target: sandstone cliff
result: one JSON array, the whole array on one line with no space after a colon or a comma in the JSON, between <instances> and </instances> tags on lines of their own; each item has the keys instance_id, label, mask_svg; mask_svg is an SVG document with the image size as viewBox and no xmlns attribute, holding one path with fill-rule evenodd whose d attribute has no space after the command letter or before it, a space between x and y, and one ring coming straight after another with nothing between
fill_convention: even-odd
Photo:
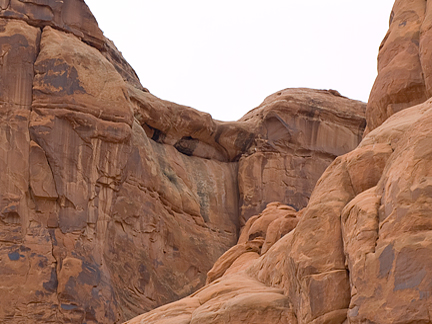
<instances>
[{"instance_id":1,"label":"sandstone cliff","mask_svg":"<svg viewBox=\"0 0 432 324\"><path fill-rule=\"evenodd\" d=\"M397 0L391 14L389 31L381 45L378 60L378 76L371 93L366 112L367 134L356 149L335 159L319 179L305 208L298 211L278 203L269 204L265 210L250 218L243 228L238 243L223 255L208 273L206 285L190 296L137 317L126 323L291 323L376 323L385 324L432 323L432 218L431 164L432 154L432 107L430 78L431 2Z\"/></svg>"},{"instance_id":2,"label":"sandstone cliff","mask_svg":"<svg viewBox=\"0 0 432 324\"><path fill-rule=\"evenodd\" d=\"M214 120L207 114L157 98L141 85L135 73L112 43L104 37L90 11L82 0L47 1L0 1L0 271L0 321L6 323L119 323L159 306L189 295L205 284L208 272L223 253L222 259L213 267L214 279L246 266L242 265L267 250L297 223L296 212L308 205L316 181L335 158L354 149L363 136L365 104L342 97L335 91L300 89L286 89L271 96L237 122L222 122ZM287 207L271 204L279 213L264 212L260 219L254 218L272 201L282 201ZM340 256L335 252L328 262L339 266ZM340 270L337 277L347 281L347 274ZM242 227L247 229L234 249ZM327 224L336 236L339 227ZM278 289L276 298L287 299ZM194 308L180 306L179 311ZM260 239L272 227L271 233ZM262 289L271 289L260 283Z\"/></svg>"},{"instance_id":3,"label":"sandstone cliff","mask_svg":"<svg viewBox=\"0 0 432 324\"><path fill-rule=\"evenodd\" d=\"M112 43L106 39L83 1L32 1L0 0L0 148L0 321L6 323L119 323L163 304L168 304L128 321L138 323L432 323L431 194L430 174L432 109L429 60L430 2L397 0L391 15L389 31L380 49L377 78L367 107L368 134L362 140L365 105L340 96L336 91L287 89L272 95L237 122L218 122L207 114L154 97L140 83L136 75Z\"/></svg>"},{"instance_id":4,"label":"sandstone cliff","mask_svg":"<svg viewBox=\"0 0 432 324\"><path fill-rule=\"evenodd\" d=\"M307 207L299 212L279 204L269 204L262 214L251 218L244 228L237 245L224 254L209 272L206 286L188 297L135 318L127 323L384 323L431 323L432 262L431 211L432 199L430 179L432 152L430 129L432 125L432 99L423 104L407 109L391 117L379 127L367 135L355 150L335 160L318 181Z\"/></svg>"},{"instance_id":5,"label":"sandstone cliff","mask_svg":"<svg viewBox=\"0 0 432 324\"><path fill-rule=\"evenodd\" d=\"M393 114L401 110L424 102L432 96L432 66L431 47L432 7L430 1L418 0L413 1L401 0L396 0L390 16L389 29L379 48L378 63L378 75L371 91L366 114L368 130L372 130L380 125Z\"/></svg>"}]
</instances>

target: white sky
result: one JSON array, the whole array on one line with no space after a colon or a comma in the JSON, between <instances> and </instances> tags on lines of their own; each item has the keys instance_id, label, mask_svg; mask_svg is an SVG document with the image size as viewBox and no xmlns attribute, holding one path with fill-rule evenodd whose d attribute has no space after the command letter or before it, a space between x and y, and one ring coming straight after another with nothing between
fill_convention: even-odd
<instances>
[{"instance_id":1,"label":"white sky","mask_svg":"<svg viewBox=\"0 0 432 324\"><path fill-rule=\"evenodd\" d=\"M85 0L92 11L105 35L112 40L137 73L143 86L158 97L208 112L217 120L236 120L258 105L270 94L289 87L303 87L338 90L342 95L367 102L376 74L376 60L379 45L387 30L389 17L394 0L296 0L121 0Z\"/></svg>"}]
</instances>

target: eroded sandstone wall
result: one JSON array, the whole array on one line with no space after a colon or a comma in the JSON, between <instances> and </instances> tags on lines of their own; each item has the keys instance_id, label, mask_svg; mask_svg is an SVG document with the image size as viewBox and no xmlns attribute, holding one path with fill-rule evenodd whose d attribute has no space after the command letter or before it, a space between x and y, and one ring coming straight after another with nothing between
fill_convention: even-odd
<instances>
[{"instance_id":1,"label":"eroded sandstone wall","mask_svg":"<svg viewBox=\"0 0 432 324\"><path fill-rule=\"evenodd\" d=\"M194 324L203 323L381 323L430 323L432 310L432 286L431 185L430 180L432 152L431 140L432 118L432 100L426 103L406 109L394 115L366 136L355 150L335 159L322 175L313 192L307 207L298 212L288 206L273 202L260 214L250 218L243 230L237 245L225 253L208 273L207 285L195 293L181 300L159 308L130 320L127 324L182 323Z\"/></svg>"},{"instance_id":2,"label":"eroded sandstone wall","mask_svg":"<svg viewBox=\"0 0 432 324\"><path fill-rule=\"evenodd\" d=\"M206 271L221 254L235 243L238 230L237 165L187 156L172 147L149 140L141 127L136 123L126 84L114 67L100 52L72 35L47 26L41 30L19 20L3 20L4 37L2 109L3 129L1 210L2 256L2 293L7 297L1 308L1 319L17 323L28 316L35 321L116 322L189 293L204 283Z\"/></svg>"},{"instance_id":3,"label":"eroded sandstone wall","mask_svg":"<svg viewBox=\"0 0 432 324\"><path fill-rule=\"evenodd\" d=\"M334 158L355 148L363 134L365 104L342 97L335 91L287 89L269 97L258 107L236 122L215 121L207 114L157 98L141 85L135 73L111 42L105 38L84 2L79 0L51 1L11 1L0 1L0 244L0 322L65 323L118 323L144 312L188 295L205 284L207 273L220 256L237 243L240 230L252 216L261 212L270 201L280 200L295 210L306 206L315 183Z\"/></svg>"},{"instance_id":4,"label":"eroded sandstone wall","mask_svg":"<svg viewBox=\"0 0 432 324\"><path fill-rule=\"evenodd\" d=\"M432 96L432 70L431 49L432 5L430 1L418 0L414 1L396 0L390 15L389 29L380 46L378 58L378 75L370 94L366 115L368 128L367 132L374 129L380 125L393 114L401 110L424 102Z\"/></svg>"},{"instance_id":5,"label":"eroded sandstone wall","mask_svg":"<svg viewBox=\"0 0 432 324\"><path fill-rule=\"evenodd\" d=\"M431 323L432 313L431 203L432 115L432 103L429 84L430 1L413 1L397 0L392 11L389 31L381 46L378 61L379 72L367 108L368 132L356 149L335 159L318 180L306 207L298 211L278 203L269 203L264 211L249 218L242 230L238 243L223 255L208 273L207 284L197 292L179 301L159 308L130 320L128 324L147 323L276 323L296 324L301 323L371 323L390 324Z\"/></svg>"},{"instance_id":6,"label":"eroded sandstone wall","mask_svg":"<svg viewBox=\"0 0 432 324\"><path fill-rule=\"evenodd\" d=\"M345 98L335 91L325 91L305 89L288 89L278 92L266 98L260 106L246 114L240 121L254 126L257 134L255 141L239 161L240 218L243 225L250 217L259 213L270 203L274 201L284 202L298 210L306 206L316 182L331 162L338 156L354 149L361 139L365 125L363 118L364 107L362 103Z\"/></svg>"}]
</instances>

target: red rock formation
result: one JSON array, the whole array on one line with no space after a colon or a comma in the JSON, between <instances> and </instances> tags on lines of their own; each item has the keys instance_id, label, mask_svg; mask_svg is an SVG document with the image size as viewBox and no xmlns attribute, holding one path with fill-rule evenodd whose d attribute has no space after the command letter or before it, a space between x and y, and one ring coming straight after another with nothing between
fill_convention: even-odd
<instances>
[{"instance_id":1,"label":"red rock formation","mask_svg":"<svg viewBox=\"0 0 432 324\"><path fill-rule=\"evenodd\" d=\"M428 1L418 0L413 1L397 0L390 15L390 27L380 47L378 58L378 76L371 91L366 114L368 132L374 129L380 125L393 114L401 110L423 102L432 96L432 67L431 46L432 8Z\"/></svg>"},{"instance_id":2,"label":"red rock formation","mask_svg":"<svg viewBox=\"0 0 432 324\"><path fill-rule=\"evenodd\" d=\"M280 208L271 204L260 216L250 218L243 231L238 244L223 255L208 274L208 284L192 295L175 303L161 307L127 322L129 324L148 323L233 323L430 323L432 282L432 248L430 211L432 207L431 186L430 182L432 151L430 131L432 127L432 100L423 104L407 109L392 116L378 128L368 134L354 151L336 158L317 183L307 207L297 215L298 224L293 231L294 223L286 229L286 234L267 250L260 248L264 240L268 241L274 224L283 219ZM289 218L296 212L288 211Z\"/></svg>"},{"instance_id":3,"label":"red rock formation","mask_svg":"<svg viewBox=\"0 0 432 324\"><path fill-rule=\"evenodd\" d=\"M297 213L291 207L277 203L272 203L260 214L250 218L243 229L238 244L223 254L208 273L206 286L196 292L190 296L168 305L164 306L126 322L127 324L146 323L259 323L297 323L295 314L291 307L290 302L283 290L277 287L270 287L260 282L247 274L249 268L261 259L261 258L276 241L272 242L273 234L280 234L279 238L292 231L298 222ZM279 226L281 222L290 223L281 235ZM277 267L282 260L271 260L276 262L272 265ZM268 249L264 249L267 243Z\"/></svg>"},{"instance_id":4,"label":"red rock formation","mask_svg":"<svg viewBox=\"0 0 432 324\"><path fill-rule=\"evenodd\" d=\"M172 145L184 154L226 162L239 162L240 218L241 226L245 223L249 217L262 211L267 204L275 200L283 201L298 209L306 206L315 183L325 169L335 157L351 150L360 142L364 127L364 104L343 97L335 91L330 91L303 89L289 89L283 90L266 98L262 104L247 114L237 122L221 122L213 120L210 115L195 110L158 99L150 94L130 88L131 97L136 106L135 115L149 137L161 143Z\"/></svg>"},{"instance_id":5,"label":"red rock formation","mask_svg":"<svg viewBox=\"0 0 432 324\"><path fill-rule=\"evenodd\" d=\"M255 142L241 158L239 164L240 213L242 224L253 215L260 213L269 202L276 201L281 201L298 209L306 206L316 181L335 157L350 151L356 147L364 128L362 104L343 97L335 91L313 91L305 89L286 89L270 96L257 108L246 114L240 121L249 125L255 129L256 138Z\"/></svg>"},{"instance_id":6,"label":"red rock formation","mask_svg":"<svg viewBox=\"0 0 432 324\"><path fill-rule=\"evenodd\" d=\"M84 2L79 0L47 1L11 1L0 1L0 205L0 322L13 323L119 323L158 306L186 296L204 285L207 272L227 249L232 261L223 262L213 270L215 277L238 272L266 251L283 235L292 229L297 221L294 208L272 205L268 207L278 210L277 217L267 211L259 218L248 218L263 211L268 203L277 199L298 209L305 207L315 184L321 174L334 158L355 148L363 134L365 104L342 97L335 91L288 89L268 97L262 104L237 122L221 122L213 120L210 115L154 97L140 83L135 73L110 41L105 39ZM262 303L260 295L243 301L264 309L274 308L273 319L294 314L281 290L270 288L256 281L250 288L265 293L267 305ZM243 224L245 228L238 246L231 250ZM244 308L243 318L254 318ZM210 315L201 312L202 321ZM198 295L205 299L214 297Z\"/></svg>"},{"instance_id":7,"label":"red rock formation","mask_svg":"<svg viewBox=\"0 0 432 324\"><path fill-rule=\"evenodd\" d=\"M389 324L432 323L432 240L431 231L432 185L431 181L432 145L432 103L429 84L430 3L426 1L413 1L397 0L393 9L389 31L380 49L379 72L367 108L368 133L356 149L335 159L318 181L306 207L299 212L291 211L282 217L277 204L270 204L261 215L250 217L243 228L238 244L226 252L215 264L208 274L207 285L188 297L132 319L127 324L182 323L192 324L203 323L372 323Z\"/></svg>"}]
</instances>

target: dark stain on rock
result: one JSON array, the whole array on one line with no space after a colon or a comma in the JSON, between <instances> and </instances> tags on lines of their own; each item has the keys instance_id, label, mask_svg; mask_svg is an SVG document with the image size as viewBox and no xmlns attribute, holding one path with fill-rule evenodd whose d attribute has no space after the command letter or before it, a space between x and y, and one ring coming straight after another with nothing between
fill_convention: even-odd
<instances>
[{"instance_id":1,"label":"dark stain on rock","mask_svg":"<svg viewBox=\"0 0 432 324\"><path fill-rule=\"evenodd\" d=\"M35 292L35 296L38 297L44 297L45 295L42 291L38 290Z\"/></svg>"},{"instance_id":2,"label":"dark stain on rock","mask_svg":"<svg viewBox=\"0 0 432 324\"><path fill-rule=\"evenodd\" d=\"M46 257L45 259L40 260L38 264L38 267L41 268L46 268L48 264Z\"/></svg>"},{"instance_id":3,"label":"dark stain on rock","mask_svg":"<svg viewBox=\"0 0 432 324\"><path fill-rule=\"evenodd\" d=\"M82 266L82 270L77 278L80 283L89 285L93 286L97 286L100 282L101 278L101 274L99 269L97 265L88 263L88 262L83 261Z\"/></svg>"},{"instance_id":4,"label":"dark stain on rock","mask_svg":"<svg viewBox=\"0 0 432 324\"><path fill-rule=\"evenodd\" d=\"M207 191L207 186L204 181L201 180L197 182L197 192L199 199L200 209L200 213L205 222L209 222L209 207L210 203L209 194Z\"/></svg>"},{"instance_id":5,"label":"dark stain on rock","mask_svg":"<svg viewBox=\"0 0 432 324\"><path fill-rule=\"evenodd\" d=\"M18 261L20 258L20 254L17 252L12 252L14 253L9 253L8 256L11 261Z\"/></svg>"},{"instance_id":6,"label":"dark stain on rock","mask_svg":"<svg viewBox=\"0 0 432 324\"><path fill-rule=\"evenodd\" d=\"M362 139L363 134L366 127L366 119L362 119L362 120L358 128L358 142L360 143Z\"/></svg>"},{"instance_id":7,"label":"dark stain on rock","mask_svg":"<svg viewBox=\"0 0 432 324\"><path fill-rule=\"evenodd\" d=\"M49 292L51 293L55 293L57 291L58 283L56 271L53 267L53 269L51 269L51 274L50 279L48 282L44 282L43 284L43 288Z\"/></svg>"},{"instance_id":8,"label":"dark stain on rock","mask_svg":"<svg viewBox=\"0 0 432 324\"><path fill-rule=\"evenodd\" d=\"M312 317L316 317L322 314L325 308L324 298L322 297L326 295L326 288L323 282L312 279L309 289L310 303L311 311L311 315Z\"/></svg>"},{"instance_id":9,"label":"dark stain on rock","mask_svg":"<svg viewBox=\"0 0 432 324\"><path fill-rule=\"evenodd\" d=\"M61 297L64 299L71 300L75 300L75 297L78 296L77 293L76 289L77 285L77 281L76 278L71 276L68 280L65 286L65 289Z\"/></svg>"},{"instance_id":10,"label":"dark stain on rock","mask_svg":"<svg viewBox=\"0 0 432 324\"><path fill-rule=\"evenodd\" d=\"M319 109L315 108L319 104L316 100L312 99L310 99L309 102L310 106L308 110L305 111L305 116L310 117L308 118L314 119L318 114L319 116Z\"/></svg>"},{"instance_id":11,"label":"dark stain on rock","mask_svg":"<svg viewBox=\"0 0 432 324\"><path fill-rule=\"evenodd\" d=\"M24 35L16 34L16 35L5 37L1 37L0 40L0 46L6 44L10 44L19 47L28 48L29 46L28 40L27 39Z\"/></svg>"},{"instance_id":12,"label":"dark stain on rock","mask_svg":"<svg viewBox=\"0 0 432 324\"><path fill-rule=\"evenodd\" d=\"M225 125L222 125L217 128L216 133L214 137L215 142L219 144L220 144L220 138L224 131L226 127Z\"/></svg>"},{"instance_id":13,"label":"dark stain on rock","mask_svg":"<svg viewBox=\"0 0 432 324\"><path fill-rule=\"evenodd\" d=\"M403 274L405 275L396 275L395 282L394 291L408 289L412 289L418 287L426 275L426 273L427 273L425 269L421 269L421 270L414 272L407 272Z\"/></svg>"},{"instance_id":14,"label":"dark stain on rock","mask_svg":"<svg viewBox=\"0 0 432 324\"><path fill-rule=\"evenodd\" d=\"M417 249L415 250L407 248L403 248L398 255L395 267L395 272L394 291L418 288L425 277L428 273L426 269L430 268L430 263L431 259L429 251L426 249Z\"/></svg>"},{"instance_id":15,"label":"dark stain on rock","mask_svg":"<svg viewBox=\"0 0 432 324\"><path fill-rule=\"evenodd\" d=\"M59 226L60 230L64 233L70 233L79 230L83 230L87 225L87 210L76 210L71 201L65 198L64 202L64 206L60 209L59 214Z\"/></svg>"},{"instance_id":16,"label":"dark stain on rock","mask_svg":"<svg viewBox=\"0 0 432 324\"><path fill-rule=\"evenodd\" d=\"M393 245L389 244L383 251L379 257L380 267L379 273L378 277L381 278L387 277L389 275L393 265L394 257Z\"/></svg>"},{"instance_id":17,"label":"dark stain on rock","mask_svg":"<svg viewBox=\"0 0 432 324\"><path fill-rule=\"evenodd\" d=\"M55 88L57 93L71 95L81 93L86 93L84 88L80 84L80 82L76 68L60 61L61 60L55 59L51 59L45 61L41 63L39 68L43 73L42 81L45 86L51 87Z\"/></svg>"},{"instance_id":18,"label":"dark stain on rock","mask_svg":"<svg viewBox=\"0 0 432 324\"><path fill-rule=\"evenodd\" d=\"M27 252L31 251L31 249L23 245L20 246L20 251L23 252Z\"/></svg>"},{"instance_id":19,"label":"dark stain on rock","mask_svg":"<svg viewBox=\"0 0 432 324\"><path fill-rule=\"evenodd\" d=\"M48 230L52 243L53 246L57 246L58 244L55 233L55 229L48 229Z\"/></svg>"},{"instance_id":20,"label":"dark stain on rock","mask_svg":"<svg viewBox=\"0 0 432 324\"><path fill-rule=\"evenodd\" d=\"M253 133L248 132L244 130L240 130L236 138L234 143L235 147L239 149L243 152L245 152L249 147L251 145L255 138L255 134Z\"/></svg>"},{"instance_id":21,"label":"dark stain on rock","mask_svg":"<svg viewBox=\"0 0 432 324\"><path fill-rule=\"evenodd\" d=\"M73 310L77 308L77 306L76 305L68 304L61 304L61 308L65 310Z\"/></svg>"},{"instance_id":22,"label":"dark stain on rock","mask_svg":"<svg viewBox=\"0 0 432 324\"><path fill-rule=\"evenodd\" d=\"M167 169L168 168L164 168L162 171L163 174L167 177L170 182L176 186L178 186L178 182L177 177L171 168Z\"/></svg>"},{"instance_id":23,"label":"dark stain on rock","mask_svg":"<svg viewBox=\"0 0 432 324\"><path fill-rule=\"evenodd\" d=\"M139 280L139 287L143 289L150 281L150 279L151 277L149 272L145 266L146 265L140 264L139 268L138 270L140 275Z\"/></svg>"},{"instance_id":24,"label":"dark stain on rock","mask_svg":"<svg viewBox=\"0 0 432 324\"><path fill-rule=\"evenodd\" d=\"M88 321L93 322L97 322L96 313L95 309L92 307L86 307L85 312L85 320Z\"/></svg>"},{"instance_id":25,"label":"dark stain on rock","mask_svg":"<svg viewBox=\"0 0 432 324\"><path fill-rule=\"evenodd\" d=\"M29 119L25 116L15 115L14 118L18 121L28 121Z\"/></svg>"}]
</instances>

